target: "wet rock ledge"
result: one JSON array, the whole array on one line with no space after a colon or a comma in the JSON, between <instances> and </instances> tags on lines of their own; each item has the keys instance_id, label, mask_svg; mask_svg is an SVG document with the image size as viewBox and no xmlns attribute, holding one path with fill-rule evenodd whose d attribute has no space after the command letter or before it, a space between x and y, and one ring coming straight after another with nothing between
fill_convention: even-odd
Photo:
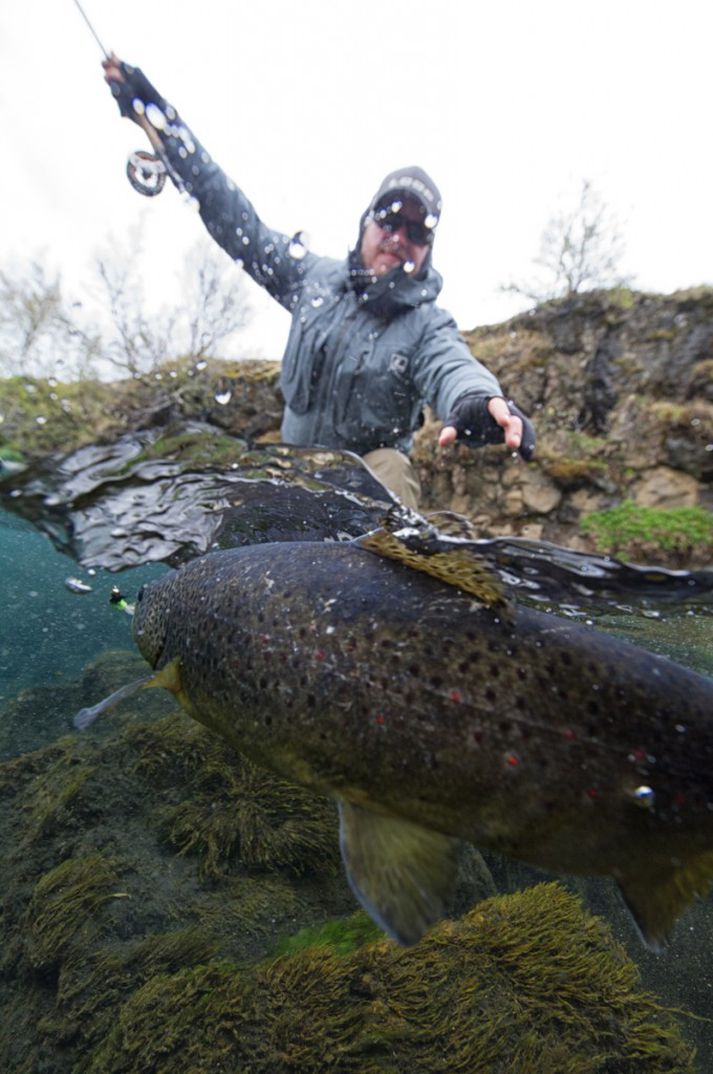
<instances>
[{"instance_id":1,"label":"wet rock ledge","mask_svg":"<svg viewBox=\"0 0 713 1074\"><path fill-rule=\"evenodd\" d=\"M501 324L464 333L472 351L498 375L504 388L535 419L539 439L536 459L529 465L494 446L474 452L462 446L442 451L436 447L438 425L429 414L417 437L414 456L424 487L424 509L449 508L472 518L482 536L515 535L552 541L578 550L610 552L620 557L672 566L707 566L713 559L713 288L703 288L662 297L622 290L591 293L548 304ZM216 463L229 437L251 443L278 442L282 406L278 386L279 363L262 361L213 362L166 367L141 380L63 384L19 377L0 381L0 455L10 467L20 454L32 458L94 442L106 443L129 431L163 430L192 419L216 428Z\"/></svg>"}]
</instances>

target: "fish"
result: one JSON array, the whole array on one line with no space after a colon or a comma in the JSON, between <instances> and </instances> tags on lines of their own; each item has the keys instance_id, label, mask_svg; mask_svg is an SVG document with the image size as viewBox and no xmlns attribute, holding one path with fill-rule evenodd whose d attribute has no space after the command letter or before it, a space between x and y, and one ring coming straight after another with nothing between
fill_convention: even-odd
<instances>
[{"instance_id":1,"label":"fish","mask_svg":"<svg viewBox=\"0 0 713 1074\"><path fill-rule=\"evenodd\" d=\"M497 571L478 554L473 541L444 535L418 516L388 524L349 543L270 543L212 552L141 588L133 617L133 639L155 673L147 685L169 689L189 714L257 764L337 802L342 863L355 898L386 933L403 946L414 944L445 914L455 884L459 849L464 841L555 874L614 877L646 946L659 951L669 940L677 920L693 900L706 894L713 876L713 680L598 629L511 602Z\"/></svg>"}]
</instances>

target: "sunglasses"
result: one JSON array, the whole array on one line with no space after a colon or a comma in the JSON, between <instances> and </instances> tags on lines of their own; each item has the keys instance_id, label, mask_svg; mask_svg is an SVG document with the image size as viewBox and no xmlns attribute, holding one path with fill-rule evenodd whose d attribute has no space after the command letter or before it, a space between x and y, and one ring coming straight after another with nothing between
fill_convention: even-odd
<instances>
[{"instance_id":1,"label":"sunglasses","mask_svg":"<svg viewBox=\"0 0 713 1074\"><path fill-rule=\"evenodd\" d=\"M429 245L433 240L434 235L433 228L429 229L423 223L408 218L402 212L387 208L374 210L373 219L380 229L388 233L398 232L401 228L405 228L408 239L411 243L421 246Z\"/></svg>"}]
</instances>

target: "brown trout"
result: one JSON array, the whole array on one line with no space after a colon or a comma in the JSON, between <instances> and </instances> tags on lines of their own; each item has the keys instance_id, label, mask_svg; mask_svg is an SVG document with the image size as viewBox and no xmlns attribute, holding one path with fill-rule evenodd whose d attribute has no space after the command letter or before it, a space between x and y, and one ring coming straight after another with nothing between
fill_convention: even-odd
<instances>
[{"instance_id":1,"label":"brown trout","mask_svg":"<svg viewBox=\"0 0 713 1074\"><path fill-rule=\"evenodd\" d=\"M455 880L457 846L462 839L556 873L614 876L648 946L660 948L688 903L706 892L713 875L713 681L595 629L507 603L497 576L468 549L415 547L383 530L350 544L306 543L265 544L210 554L144 587L137 602L133 633L141 652L157 673L151 684L168 687L191 715L259 764L338 801L343 864L356 897L382 928L400 943L415 943L442 914Z\"/></svg>"}]
</instances>

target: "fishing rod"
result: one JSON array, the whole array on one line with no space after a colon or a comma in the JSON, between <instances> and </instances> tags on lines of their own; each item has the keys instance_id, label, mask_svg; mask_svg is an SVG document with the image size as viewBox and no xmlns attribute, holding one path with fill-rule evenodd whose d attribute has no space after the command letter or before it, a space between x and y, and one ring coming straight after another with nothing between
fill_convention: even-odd
<instances>
[{"instance_id":1,"label":"fishing rod","mask_svg":"<svg viewBox=\"0 0 713 1074\"><path fill-rule=\"evenodd\" d=\"M136 150L129 156L126 166L127 177L133 189L144 196L151 197L161 193L164 187L169 168L159 135L144 115L135 115L135 121L145 132L155 152L152 153L144 150ZM104 46L83 8L78 0L73 0L76 6L95 40L99 46L106 60L111 60L111 55Z\"/></svg>"}]
</instances>

